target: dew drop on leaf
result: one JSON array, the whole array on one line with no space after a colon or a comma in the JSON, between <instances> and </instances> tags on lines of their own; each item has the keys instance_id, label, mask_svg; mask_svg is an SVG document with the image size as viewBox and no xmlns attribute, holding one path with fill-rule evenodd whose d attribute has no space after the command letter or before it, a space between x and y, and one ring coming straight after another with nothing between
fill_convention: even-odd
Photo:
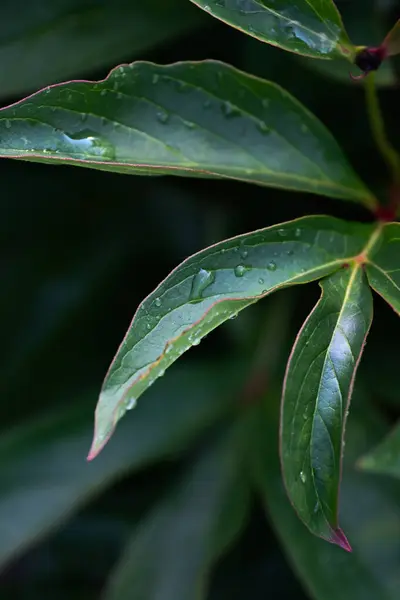
<instances>
[{"instance_id":1,"label":"dew drop on leaf","mask_svg":"<svg viewBox=\"0 0 400 600\"><path fill-rule=\"evenodd\" d=\"M159 81L159 74L155 73L154 75L153 73L152 82L153 84L157 84Z\"/></svg>"},{"instance_id":2,"label":"dew drop on leaf","mask_svg":"<svg viewBox=\"0 0 400 600\"><path fill-rule=\"evenodd\" d=\"M285 229L281 228L282 229L278 229L278 235L281 237L286 237L287 235L287 231Z\"/></svg>"},{"instance_id":3,"label":"dew drop on leaf","mask_svg":"<svg viewBox=\"0 0 400 600\"><path fill-rule=\"evenodd\" d=\"M126 405L126 410L131 410L136 407L137 401L135 397L131 397L128 401Z\"/></svg>"},{"instance_id":4,"label":"dew drop on leaf","mask_svg":"<svg viewBox=\"0 0 400 600\"><path fill-rule=\"evenodd\" d=\"M72 134L63 134L63 140L67 145L67 147L62 149L67 153L71 152L71 153L110 161L115 159L115 148L113 144L104 138L97 135L92 134L92 132L87 130Z\"/></svg>"},{"instance_id":5,"label":"dew drop on leaf","mask_svg":"<svg viewBox=\"0 0 400 600\"><path fill-rule=\"evenodd\" d=\"M215 279L215 272L211 271L201 268L198 272L193 279L192 284L189 301L193 303L200 302L203 298L203 294L207 287L213 283Z\"/></svg>"},{"instance_id":6,"label":"dew drop on leaf","mask_svg":"<svg viewBox=\"0 0 400 600\"><path fill-rule=\"evenodd\" d=\"M246 272L252 269L249 268L251 267L247 267L244 265L240 264L236 266L234 270L234 273L236 277L243 277Z\"/></svg>"},{"instance_id":7,"label":"dew drop on leaf","mask_svg":"<svg viewBox=\"0 0 400 600\"><path fill-rule=\"evenodd\" d=\"M240 110L230 102L226 101L222 103L222 111L226 118L232 118L236 117L240 115Z\"/></svg>"},{"instance_id":8,"label":"dew drop on leaf","mask_svg":"<svg viewBox=\"0 0 400 600\"><path fill-rule=\"evenodd\" d=\"M300 473L300 479L303 484L305 484L307 480L306 474L302 471Z\"/></svg>"},{"instance_id":9,"label":"dew drop on leaf","mask_svg":"<svg viewBox=\"0 0 400 600\"><path fill-rule=\"evenodd\" d=\"M165 124L169 121L169 114L165 111L158 111L157 114L157 119L160 123Z\"/></svg>"},{"instance_id":10,"label":"dew drop on leaf","mask_svg":"<svg viewBox=\"0 0 400 600\"><path fill-rule=\"evenodd\" d=\"M272 261L268 263L267 268L270 271L275 271L277 268L276 262Z\"/></svg>"},{"instance_id":11,"label":"dew drop on leaf","mask_svg":"<svg viewBox=\"0 0 400 600\"><path fill-rule=\"evenodd\" d=\"M263 278L259 278L258 281L259 284L262 285L264 284L264 280Z\"/></svg>"},{"instance_id":12,"label":"dew drop on leaf","mask_svg":"<svg viewBox=\"0 0 400 600\"><path fill-rule=\"evenodd\" d=\"M154 304L155 302L155 306L157 307L160 307L162 303L161 299L160 298L156 298Z\"/></svg>"},{"instance_id":13,"label":"dew drop on leaf","mask_svg":"<svg viewBox=\"0 0 400 600\"><path fill-rule=\"evenodd\" d=\"M295 233L295 237L298 238L301 236L301 230L300 228L296 228Z\"/></svg>"}]
</instances>

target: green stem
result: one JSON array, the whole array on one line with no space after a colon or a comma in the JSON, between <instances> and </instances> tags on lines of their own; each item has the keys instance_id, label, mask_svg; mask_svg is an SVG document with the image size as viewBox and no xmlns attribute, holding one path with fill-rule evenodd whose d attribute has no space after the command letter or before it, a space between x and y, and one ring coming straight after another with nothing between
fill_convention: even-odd
<instances>
[{"instance_id":1,"label":"green stem","mask_svg":"<svg viewBox=\"0 0 400 600\"><path fill-rule=\"evenodd\" d=\"M384 122L379 104L375 79L375 73L371 73L365 78L366 90L366 100L368 116L373 137L378 148L388 166L391 171L393 180L396 184L400 182L400 156L387 138Z\"/></svg>"}]
</instances>

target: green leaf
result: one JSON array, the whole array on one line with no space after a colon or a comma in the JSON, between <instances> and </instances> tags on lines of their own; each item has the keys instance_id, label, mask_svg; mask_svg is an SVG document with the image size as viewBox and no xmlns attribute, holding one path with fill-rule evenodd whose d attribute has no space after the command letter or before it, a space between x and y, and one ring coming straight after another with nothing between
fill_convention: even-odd
<instances>
[{"instance_id":1,"label":"green leaf","mask_svg":"<svg viewBox=\"0 0 400 600\"><path fill-rule=\"evenodd\" d=\"M279 47L289 51L315 58L327 59L339 56L344 56L351 59L355 52L344 29L340 15L332 0L296 0L289 2L285 0L191 0L195 4L217 18L242 31L262 41Z\"/></svg>"},{"instance_id":2,"label":"green leaf","mask_svg":"<svg viewBox=\"0 0 400 600\"><path fill-rule=\"evenodd\" d=\"M355 401L348 423L346 454L341 495L341 521L349 535L354 551L350 554L309 534L298 519L289 503L282 483L277 452L277 405L271 397L265 399L264 405L255 416L255 426L253 436L253 469L256 485L290 562L302 581L310 597L319 600L397 600L399 586L400 520L400 500L398 488L385 481L357 471L354 467L354 462L370 445L375 443L385 429L378 415L371 414L367 396L363 394L357 407Z\"/></svg>"},{"instance_id":3,"label":"green leaf","mask_svg":"<svg viewBox=\"0 0 400 600\"><path fill-rule=\"evenodd\" d=\"M387 35L382 45L386 50L388 56L392 56L396 55L400 53L400 18L394 26Z\"/></svg>"},{"instance_id":4,"label":"green leaf","mask_svg":"<svg viewBox=\"0 0 400 600\"><path fill-rule=\"evenodd\" d=\"M119 431L119 436L95 463L88 465L83 459L91 438L93 396L83 397L76 408L52 414L2 434L0 438L0 564L7 562L54 527L123 474L145 466L167 456L174 456L200 435L207 428L232 410L234 393L238 382L238 364L232 373L232 364L218 364L218 369L185 366L185 370L178 369L167 377L162 388L153 388L146 401L137 408L135 419L125 420Z\"/></svg>"},{"instance_id":5,"label":"green leaf","mask_svg":"<svg viewBox=\"0 0 400 600\"><path fill-rule=\"evenodd\" d=\"M96 410L95 435L88 459L94 458L108 441L118 421L140 396L174 361L216 327L256 301L282 287L312 281L337 270L344 263L361 253L372 231L372 226L350 223L322 216L304 218L260 230L221 242L190 257L172 272L140 305L105 379Z\"/></svg>"},{"instance_id":6,"label":"green leaf","mask_svg":"<svg viewBox=\"0 0 400 600\"><path fill-rule=\"evenodd\" d=\"M181 33L186 33L203 22L202 14L184 0L149 0L145 2L121 0L110 2L103 0L90 1L72 0L36 0L30 3L23 0L3 0L1 7L0 34L0 93L2 97L18 94L83 73L87 73L102 66L109 67L121 59L132 58Z\"/></svg>"},{"instance_id":7,"label":"green leaf","mask_svg":"<svg viewBox=\"0 0 400 600\"><path fill-rule=\"evenodd\" d=\"M375 473L394 476L392 477L400 478L400 426L398 425L379 445L363 457L357 464L364 470Z\"/></svg>"},{"instance_id":8,"label":"green leaf","mask_svg":"<svg viewBox=\"0 0 400 600\"><path fill-rule=\"evenodd\" d=\"M282 403L281 428L281 455L283 474L289 497L300 518L314 534L348 549L348 543L338 524L338 504L344 431L348 408L356 371L372 320L372 295L363 270L360 265L356 264L350 268L343 269L321 282L322 293L321 298L300 331L289 360L285 380Z\"/></svg>"},{"instance_id":9,"label":"green leaf","mask_svg":"<svg viewBox=\"0 0 400 600\"><path fill-rule=\"evenodd\" d=\"M124 173L141 174L168 174L231 178L259 184L310 192L372 204L375 200L351 169L336 142L320 122L286 92L274 84L258 79L219 62L207 61L198 63L179 63L165 67L141 62L116 68L106 80L98 83L72 82L48 88L18 103L0 111L0 156L40 162L68 164Z\"/></svg>"},{"instance_id":10,"label":"green leaf","mask_svg":"<svg viewBox=\"0 0 400 600\"><path fill-rule=\"evenodd\" d=\"M360 5L354 2L342 3L340 9L347 30L351 40L357 46L362 46L366 44L369 46L379 45L383 37L383 24L376 10L375 0L363 0L363 10L360 10ZM335 59L331 61L311 61L299 56L298 60L301 61L302 65L326 77L348 85L355 85L355 81L350 76L350 72L355 76L360 74L358 67L340 59ZM384 61L380 68L376 71L375 78L376 85L383 87L395 86L397 80L393 65L391 61ZM362 85L361 79L358 83Z\"/></svg>"},{"instance_id":11,"label":"green leaf","mask_svg":"<svg viewBox=\"0 0 400 600\"><path fill-rule=\"evenodd\" d=\"M382 226L379 236L375 238L374 243L368 253L368 259L366 270L371 287L387 301L398 314L400 314L400 223L390 223Z\"/></svg>"},{"instance_id":12,"label":"green leaf","mask_svg":"<svg viewBox=\"0 0 400 600\"><path fill-rule=\"evenodd\" d=\"M244 524L249 506L249 482L243 468L244 444L247 438L242 427L235 426L214 439L189 468L179 484L155 509L140 525L111 578L108 591L105 595L105 600L123 600L130 598L145 600L175 600L202 599L206 597L210 569L217 558L237 536Z\"/></svg>"}]
</instances>

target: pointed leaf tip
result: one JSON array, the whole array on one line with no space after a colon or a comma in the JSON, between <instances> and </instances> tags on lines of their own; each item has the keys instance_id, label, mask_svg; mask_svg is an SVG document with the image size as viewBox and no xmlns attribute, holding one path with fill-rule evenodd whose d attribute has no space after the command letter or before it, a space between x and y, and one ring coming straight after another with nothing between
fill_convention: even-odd
<instances>
[{"instance_id":1,"label":"pointed leaf tip","mask_svg":"<svg viewBox=\"0 0 400 600\"><path fill-rule=\"evenodd\" d=\"M338 528L337 529L333 531L333 535L331 540L330 540L332 543L337 545L346 551L350 553L352 552L352 548L347 539L342 529Z\"/></svg>"}]
</instances>

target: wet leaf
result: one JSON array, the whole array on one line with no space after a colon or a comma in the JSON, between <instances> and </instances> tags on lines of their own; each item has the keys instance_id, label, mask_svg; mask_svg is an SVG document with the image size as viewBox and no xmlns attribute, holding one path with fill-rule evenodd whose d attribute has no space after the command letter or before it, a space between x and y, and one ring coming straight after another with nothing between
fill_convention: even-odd
<instances>
[{"instance_id":1,"label":"wet leaf","mask_svg":"<svg viewBox=\"0 0 400 600\"><path fill-rule=\"evenodd\" d=\"M285 0L191 0L197 5L210 14L236 28L260 40L292 52L316 58L326 59L341 56L351 58L354 51L345 31L340 15L332 0L297 0L289 2Z\"/></svg>"},{"instance_id":2,"label":"wet leaf","mask_svg":"<svg viewBox=\"0 0 400 600\"><path fill-rule=\"evenodd\" d=\"M163 174L231 178L268 186L313 192L373 205L374 199L350 167L337 144L324 126L289 94L274 84L248 75L221 63L208 61L199 63L180 63L168 66L159 66L149 63L135 63L116 68L104 82L72 82L48 88L18 103L0 111L0 156L38 162L68 164L130 174Z\"/></svg>"},{"instance_id":3,"label":"wet leaf","mask_svg":"<svg viewBox=\"0 0 400 600\"><path fill-rule=\"evenodd\" d=\"M289 497L299 516L312 533L346 549L351 549L338 523L338 504L341 473L342 452L345 424L356 371L372 320L372 295L362 268L357 265L344 269L321 281L322 294L321 298L301 329L290 357L286 374L282 402L281 429L281 455L283 475Z\"/></svg>"},{"instance_id":4,"label":"wet leaf","mask_svg":"<svg viewBox=\"0 0 400 600\"><path fill-rule=\"evenodd\" d=\"M348 423L346 436L347 440L341 495L341 522L349 536L353 549L351 554L346 553L336 546L329 544L311 535L298 519L289 502L282 481L277 453L277 404L271 396L266 398L261 411L256 414L253 438L253 469L255 482L270 518L290 562L301 580L308 595L315 600L397 600L399 585L398 559L400 550L400 500L398 488L379 478L359 472L354 467L355 460L380 438L386 427L375 413L371 412L368 395L363 394L354 405Z\"/></svg>"},{"instance_id":5,"label":"wet leaf","mask_svg":"<svg viewBox=\"0 0 400 600\"><path fill-rule=\"evenodd\" d=\"M140 305L105 379L96 410L95 434L89 458L94 458L110 438L118 420L134 405L141 394L176 360L188 349L199 344L202 338L218 326L261 298L283 287L312 281L335 271L362 251L373 230L371 226L349 223L328 217L317 216L304 218L236 237L217 244L190 257L174 270Z\"/></svg>"},{"instance_id":6,"label":"wet leaf","mask_svg":"<svg viewBox=\"0 0 400 600\"><path fill-rule=\"evenodd\" d=\"M382 226L380 234L375 240L374 244L368 254L368 261L366 270L370 284L378 294L380 294L392 307L400 315L400 223L390 223Z\"/></svg>"},{"instance_id":7,"label":"wet leaf","mask_svg":"<svg viewBox=\"0 0 400 600\"><path fill-rule=\"evenodd\" d=\"M140 524L121 560L112 576L108 590L105 595L105 600L124 600L129 597L143 600L182 600L206 598L210 570L213 564L237 536L244 524L249 506L249 482L244 471L244 445L247 440L241 427L234 427L211 440L190 467L177 485Z\"/></svg>"}]
</instances>

